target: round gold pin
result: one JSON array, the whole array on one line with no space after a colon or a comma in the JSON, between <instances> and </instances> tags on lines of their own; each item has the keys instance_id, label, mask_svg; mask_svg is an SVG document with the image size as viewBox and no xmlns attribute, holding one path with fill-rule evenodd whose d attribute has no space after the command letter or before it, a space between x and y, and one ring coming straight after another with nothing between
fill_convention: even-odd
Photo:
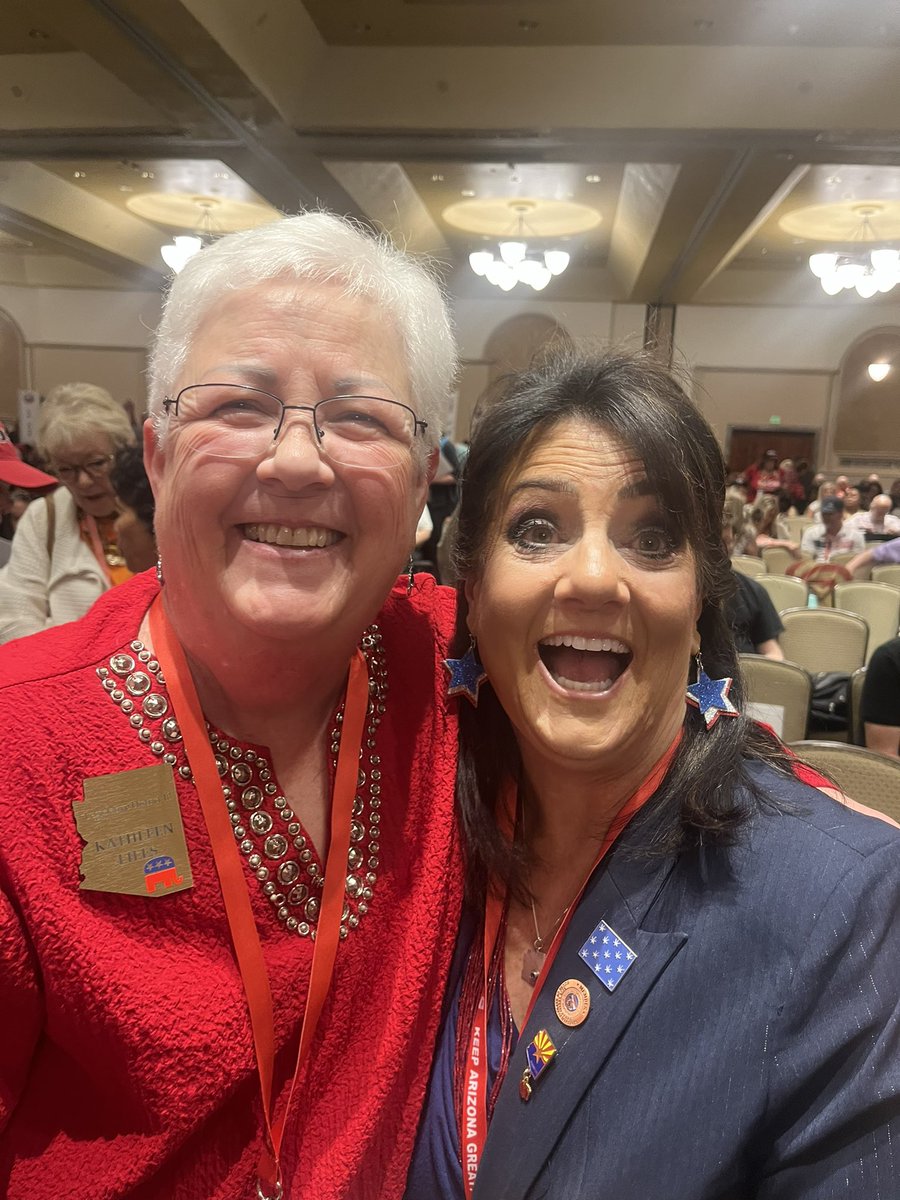
<instances>
[{"instance_id":1,"label":"round gold pin","mask_svg":"<svg viewBox=\"0 0 900 1200\"><path fill-rule=\"evenodd\" d=\"M574 979L568 979L559 986L555 994L555 1011L558 1018L563 1024L569 1027L575 1027L581 1025L587 1018L590 1008L590 994L588 989L581 981Z\"/></svg>"}]
</instances>

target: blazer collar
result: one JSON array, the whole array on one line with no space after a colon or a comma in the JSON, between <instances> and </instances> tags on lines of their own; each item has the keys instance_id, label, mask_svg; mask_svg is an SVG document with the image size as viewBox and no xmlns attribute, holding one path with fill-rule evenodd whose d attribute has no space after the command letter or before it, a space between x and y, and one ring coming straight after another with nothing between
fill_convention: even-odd
<instances>
[{"instance_id":1,"label":"blazer collar","mask_svg":"<svg viewBox=\"0 0 900 1200\"><path fill-rule=\"evenodd\" d=\"M533 1185L571 1116L651 989L656 985L687 938L686 932L647 933L640 925L673 870L675 858L644 860L623 853L636 838L633 827L644 823L636 820L588 883L513 1054L496 1104L472 1200L521 1200ZM612 993L604 987L578 954L602 920L637 956ZM526 1049L538 1032L546 1029L558 1050L557 1058L534 1085L529 1102L520 1099L519 1084L527 1064ZM558 986L570 977L588 986L591 1003L589 1015L583 1025L569 1029L556 1016L554 1002Z\"/></svg>"}]
</instances>

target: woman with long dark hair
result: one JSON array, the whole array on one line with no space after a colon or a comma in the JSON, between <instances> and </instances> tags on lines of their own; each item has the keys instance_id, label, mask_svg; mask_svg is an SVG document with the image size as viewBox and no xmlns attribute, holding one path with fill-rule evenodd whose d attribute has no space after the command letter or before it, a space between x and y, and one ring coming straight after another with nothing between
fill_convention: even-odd
<instances>
[{"instance_id":1,"label":"woman with long dark hair","mask_svg":"<svg viewBox=\"0 0 900 1200\"><path fill-rule=\"evenodd\" d=\"M498 1200L614 1194L630 1200L818 1200L845 1195L887 1200L898 1193L900 1163L891 1148L900 1131L900 1057L896 1032L900 991L900 836L891 826L858 814L798 780L789 754L764 728L744 717L737 655L722 610L734 583L720 532L725 468L713 433L668 371L645 357L556 360L514 380L482 417L472 440L459 519L460 603L452 669L454 688L478 706L461 704L458 795L467 852L469 915L462 927L437 1056L407 1194L415 1200Z\"/></svg>"}]
</instances>

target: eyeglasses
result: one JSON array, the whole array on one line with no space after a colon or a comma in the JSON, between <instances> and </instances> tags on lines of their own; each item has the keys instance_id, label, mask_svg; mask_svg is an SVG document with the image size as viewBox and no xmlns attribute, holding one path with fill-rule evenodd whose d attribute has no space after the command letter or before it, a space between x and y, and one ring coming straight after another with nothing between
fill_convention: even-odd
<instances>
[{"instance_id":1,"label":"eyeglasses","mask_svg":"<svg viewBox=\"0 0 900 1200\"><path fill-rule=\"evenodd\" d=\"M112 454L90 460L81 464L55 465L55 472L60 481L67 484L74 483L83 471L93 478L98 478L108 473L113 458Z\"/></svg>"},{"instance_id":2,"label":"eyeglasses","mask_svg":"<svg viewBox=\"0 0 900 1200\"><path fill-rule=\"evenodd\" d=\"M310 412L317 449L335 464L388 470L408 463L415 438L428 427L406 404L382 398L351 395L331 397L310 405L287 405L273 395L251 387L225 383L191 385L181 390L174 399L166 398L163 405L166 412L195 433L190 449L198 453L225 459L261 458L273 448L284 426L287 411Z\"/></svg>"}]
</instances>

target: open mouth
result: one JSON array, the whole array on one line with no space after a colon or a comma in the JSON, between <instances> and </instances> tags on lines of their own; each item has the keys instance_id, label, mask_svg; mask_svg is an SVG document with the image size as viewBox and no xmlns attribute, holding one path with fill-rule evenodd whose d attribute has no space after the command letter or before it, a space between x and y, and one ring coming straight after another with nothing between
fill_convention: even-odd
<instances>
[{"instance_id":1,"label":"open mouth","mask_svg":"<svg viewBox=\"0 0 900 1200\"><path fill-rule=\"evenodd\" d=\"M242 527L245 539L265 544L294 548L325 548L338 542L344 535L334 530L321 527L301 527L295 528L278 524L249 524Z\"/></svg>"},{"instance_id":2,"label":"open mouth","mask_svg":"<svg viewBox=\"0 0 900 1200\"><path fill-rule=\"evenodd\" d=\"M633 656L629 647L619 639L608 637L588 637L572 634L561 634L543 639L538 645L538 652L544 666L556 684L567 691L601 695L610 690L628 667Z\"/></svg>"}]
</instances>

